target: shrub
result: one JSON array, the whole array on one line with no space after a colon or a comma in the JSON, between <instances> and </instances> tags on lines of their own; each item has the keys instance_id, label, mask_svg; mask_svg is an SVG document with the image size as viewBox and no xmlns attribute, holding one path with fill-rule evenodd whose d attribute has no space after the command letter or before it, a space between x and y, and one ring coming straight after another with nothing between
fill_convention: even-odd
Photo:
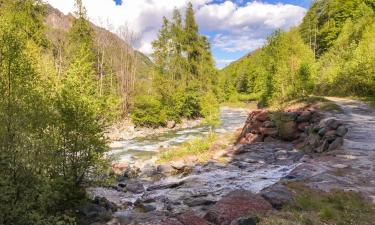
<instances>
[{"instance_id":1,"label":"shrub","mask_svg":"<svg viewBox=\"0 0 375 225\"><path fill-rule=\"evenodd\" d=\"M132 111L131 116L132 120L136 126L156 127L165 125L166 119L166 115L159 100L153 96L140 96L135 100L133 112Z\"/></svg>"}]
</instances>

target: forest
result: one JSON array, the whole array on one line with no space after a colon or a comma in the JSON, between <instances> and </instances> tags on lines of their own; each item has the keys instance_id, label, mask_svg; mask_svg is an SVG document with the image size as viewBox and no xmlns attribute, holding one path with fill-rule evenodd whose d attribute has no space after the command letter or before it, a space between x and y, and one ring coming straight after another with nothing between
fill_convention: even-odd
<instances>
[{"instance_id":1,"label":"forest","mask_svg":"<svg viewBox=\"0 0 375 225\"><path fill-rule=\"evenodd\" d=\"M372 98L375 96L374 53L374 42L375 38L374 29L374 9L375 2L370 0L347 0L343 1L335 0L329 1L314 1L303 20L301 25L288 31L277 31L268 38L268 42L264 47L253 52L225 68L221 73L221 86L224 90L226 100L233 99L259 100L262 106L273 105L281 105L285 102L310 95L352 96Z\"/></svg>"},{"instance_id":2,"label":"forest","mask_svg":"<svg viewBox=\"0 0 375 225\"><path fill-rule=\"evenodd\" d=\"M136 126L157 127L166 125L167 121L180 122L182 118L194 119L203 118L205 123L213 126L218 124L219 105L226 102L249 101L258 101L260 107L279 105L294 99L303 98L310 95L347 96L375 98L375 0L315 0L303 20L302 24L287 31L277 30L269 37L266 45L221 70L216 69L207 36L200 34L191 3L187 5L185 13L175 9L172 18L165 17L157 39L152 43L153 51L152 60L131 47L133 35L125 26L117 31L117 36L90 23L81 0L76 0L76 11L68 29L55 29L45 23L50 7L38 0L0 0L0 189L0 224L40 225L49 224L76 224L76 208L87 201L86 188L93 185L103 184L110 178L109 163L104 156L109 149L105 133L109 125L130 117Z\"/></svg>"}]
</instances>

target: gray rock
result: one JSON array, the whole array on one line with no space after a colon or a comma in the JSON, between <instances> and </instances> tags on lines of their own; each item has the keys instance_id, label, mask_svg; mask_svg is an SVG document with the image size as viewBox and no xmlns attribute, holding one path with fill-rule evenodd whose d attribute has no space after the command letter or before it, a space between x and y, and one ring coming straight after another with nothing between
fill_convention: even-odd
<instances>
[{"instance_id":1,"label":"gray rock","mask_svg":"<svg viewBox=\"0 0 375 225\"><path fill-rule=\"evenodd\" d=\"M262 191L261 192L262 197L266 199L275 209L280 209L286 204L290 202L293 198L293 196L291 192L286 186L280 184L276 184Z\"/></svg>"},{"instance_id":2,"label":"gray rock","mask_svg":"<svg viewBox=\"0 0 375 225\"><path fill-rule=\"evenodd\" d=\"M342 125L343 126L339 126L336 131L336 135L340 137L344 137L347 133L348 132L348 128L346 128L346 127Z\"/></svg>"},{"instance_id":3,"label":"gray rock","mask_svg":"<svg viewBox=\"0 0 375 225\"><path fill-rule=\"evenodd\" d=\"M336 131L334 130L329 130L331 131L326 132L324 138L326 140L330 142L333 142L336 138Z\"/></svg>"},{"instance_id":4,"label":"gray rock","mask_svg":"<svg viewBox=\"0 0 375 225\"><path fill-rule=\"evenodd\" d=\"M216 203L216 201L208 198L189 198L184 200L184 204L188 205L190 207L200 206L205 205L205 206L212 205Z\"/></svg>"},{"instance_id":5,"label":"gray rock","mask_svg":"<svg viewBox=\"0 0 375 225\"><path fill-rule=\"evenodd\" d=\"M165 183L149 186L147 189L147 191L159 190L163 189L167 189L176 188L184 184L184 181L178 181L180 182L175 182Z\"/></svg>"},{"instance_id":6,"label":"gray rock","mask_svg":"<svg viewBox=\"0 0 375 225\"><path fill-rule=\"evenodd\" d=\"M132 212L128 211L121 211L123 212L119 212L115 214L115 216L118 221L121 225L126 225L131 224L134 218L134 214Z\"/></svg>"},{"instance_id":7,"label":"gray rock","mask_svg":"<svg viewBox=\"0 0 375 225\"><path fill-rule=\"evenodd\" d=\"M343 139L344 138L340 137L338 138L331 143L328 149L329 151L334 150L336 150L343 145Z\"/></svg>"},{"instance_id":8,"label":"gray rock","mask_svg":"<svg viewBox=\"0 0 375 225\"><path fill-rule=\"evenodd\" d=\"M308 122L310 121L312 117L312 113L308 111L305 111L304 113L303 111L301 115L297 117L297 122L299 123L304 122Z\"/></svg>"},{"instance_id":9,"label":"gray rock","mask_svg":"<svg viewBox=\"0 0 375 225\"><path fill-rule=\"evenodd\" d=\"M170 163L171 167L177 170L181 170L185 168L187 166L183 160L177 160L179 161L174 161Z\"/></svg>"},{"instance_id":10,"label":"gray rock","mask_svg":"<svg viewBox=\"0 0 375 225\"><path fill-rule=\"evenodd\" d=\"M254 225L258 224L259 220L257 217L253 217L249 216L251 217L243 217L236 219L229 224L231 225Z\"/></svg>"},{"instance_id":11,"label":"gray rock","mask_svg":"<svg viewBox=\"0 0 375 225\"><path fill-rule=\"evenodd\" d=\"M272 121L266 121L263 123L263 127L268 128L272 128L276 127L276 124Z\"/></svg>"},{"instance_id":12,"label":"gray rock","mask_svg":"<svg viewBox=\"0 0 375 225\"><path fill-rule=\"evenodd\" d=\"M320 147L318 149L317 147L317 152L320 153L322 153L328 150L329 146L330 146L329 141L330 140L324 140Z\"/></svg>"},{"instance_id":13,"label":"gray rock","mask_svg":"<svg viewBox=\"0 0 375 225\"><path fill-rule=\"evenodd\" d=\"M143 193L145 190L144 186L143 185L143 184L133 181L135 182L131 182L127 183L126 188L127 191L137 194Z\"/></svg>"}]
</instances>

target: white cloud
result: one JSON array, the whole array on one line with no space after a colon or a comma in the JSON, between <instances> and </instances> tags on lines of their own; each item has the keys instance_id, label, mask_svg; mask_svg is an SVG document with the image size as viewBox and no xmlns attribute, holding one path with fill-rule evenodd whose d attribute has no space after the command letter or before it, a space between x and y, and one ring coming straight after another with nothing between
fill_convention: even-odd
<instances>
[{"instance_id":1,"label":"white cloud","mask_svg":"<svg viewBox=\"0 0 375 225\"><path fill-rule=\"evenodd\" d=\"M88 15L91 21L99 25L107 24L107 20L115 27L127 24L132 31L140 35L134 47L147 54L152 53L151 43L156 37L162 23L162 16L170 17L174 8L183 9L189 1L193 2L196 12L196 17L202 31L208 32L212 32L210 40L214 47L227 52L250 51L262 45L267 35L276 29L286 29L299 23L304 15L306 10L301 7L285 4L270 4L257 1L251 1L244 5L237 3L242 1L226 1L222 3L216 3L212 0L124 0L122 5L116 5L114 0L82 0L87 9ZM44 0L65 13L73 12L74 8L74 0Z\"/></svg>"}]
</instances>

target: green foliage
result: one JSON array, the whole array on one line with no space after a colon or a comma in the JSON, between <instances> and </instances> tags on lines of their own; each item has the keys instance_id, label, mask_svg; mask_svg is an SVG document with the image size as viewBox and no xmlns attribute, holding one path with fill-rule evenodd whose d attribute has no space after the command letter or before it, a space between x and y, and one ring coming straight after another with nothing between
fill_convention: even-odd
<instances>
[{"instance_id":1,"label":"green foliage","mask_svg":"<svg viewBox=\"0 0 375 225\"><path fill-rule=\"evenodd\" d=\"M224 69L222 74L229 74L234 81L233 86L237 87L237 92L255 97L260 101L260 105L266 106L270 104L277 105L295 98L306 96L312 92L313 88L313 84L312 79L315 72L313 53L303 42L297 29L293 29L288 32L277 31L270 37L267 45L263 48L245 57ZM226 85L230 81L225 81Z\"/></svg>"},{"instance_id":2,"label":"green foliage","mask_svg":"<svg viewBox=\"0 0 375 225\"><path fill-rule=\"evenodd\" d=\"M0 93L2 97L0 103L0 224L75 224L75 208L86 200L85 186L99 182L99 176L107 165L103 155L107 148L104 136L105 123L109 119L104 115L104 110L112 107L112 100L107 96L98 94L94 67L96 59L91 47L92 39L84 13L80 13L79 22L74 23L70 36L70 59L66 69L59 76L51 62L51 50L44 35L43 18L43 4L34 0L7 0L0 2Z\"/></svg>"},{"instance_id":3,"label":"green foliage","mask_svg":"<svg viewBox=\"0 0 375 225\"><path fill-rule=\"evenodd\" d=\"M138 126L141 126L156 127L165 125L166 117L165 112L159 100L152 96L140 96L135 99L134 109L131 114L132 121Z\"/></svg>"},{"instance_id":4,"label":"green foliage","mask_svg":"<svg viewBox=\"0 0 375 225\"><path fill-rule=\"evenodd\" d=\"M205 123L210 125L212 126L216 126L220 123L219 116L219 104L216 98L216 97L212 91L207 92L202 98L200 102L201 106L201 112L205 119Z\"/></svg>"},{"instance_id":5,"label":"green foliage","mask_svg":"<svg viewBox=\"0 0 375 225\"><path fill-rule=\"evenodd\" d=\"M158 39L153 42L154 51L153 56L155 63L152 95L157 96L157 100L161 105L150 104L146 102L142 104L142 100L148 101L144 98L140 98L134 106L132 114L133 121L138 125L157 126L165 124L165 120L172 120L179 122L182 117L192 119L204 116L211 117L207 121L211 121L214 115L212 110L207 108L218 107L217 103L210 106L204 105L210 103L216 103L211 99L201 98L207 94L211 97L217 98L220 94L214 77L217 75L211 54L209 44L206 38L199 34L198 27L195 21L192 5L188 4L185 15L184 23L179 11L176 8L173 13L173 17L170 22L167 18L163 18L163 24L158 35ZM154 108L152 115L148 116L141 112L148 105ZM159 112L159 120L156 117ZM215 95L211 94L215 91Z\"/></svg>"}]
</instances>

